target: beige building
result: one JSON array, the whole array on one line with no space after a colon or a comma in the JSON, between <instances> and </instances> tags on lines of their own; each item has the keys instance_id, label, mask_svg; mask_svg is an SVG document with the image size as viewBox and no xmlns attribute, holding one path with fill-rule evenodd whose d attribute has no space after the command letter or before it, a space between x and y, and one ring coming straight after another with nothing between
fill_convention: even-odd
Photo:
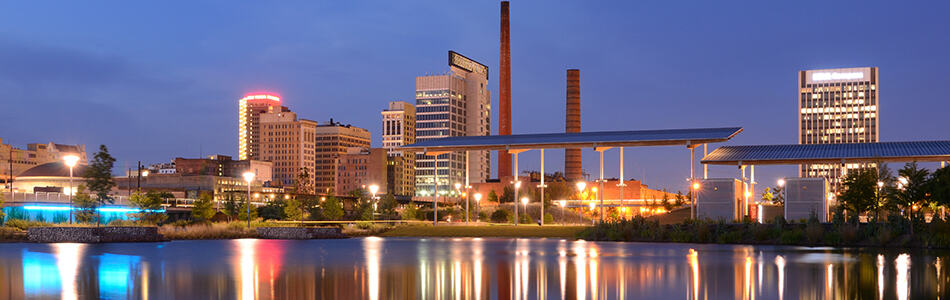
<instances>
[{"instance_id":1,"label":"beige building","mask_svg":"<svg viewBox=\"0 0 950 300\"><path fill-rule=\"evenodd\" d=\"M388 181L387 177L387 153L386 149L378 148L357 148L353 147L348 149L346 154L340 155L337 159L337 173L336 180L337 194L345 194L350 191L370 186L375 184L379 186L378 195L383 195L388 193L386 182Z\"/></svg>"},{"instance_id":2,"label":"beige building","mask_svg":"<svg viewBox=\"0 0 950 300\"><path fill-rule=\"evenodd\" d=\"M799 144L875 143L879 141L879 73L877 67L807 70L799 72L798 116ZM842 166L835 164L801 165L800 177L823 177L836 184L842 176ZM861 164L849 164L844 166L844 170L865 167Z\"/></svg>"},{"instance_id":3,"label":"beige building","mask_svg":"<svg viewBox=\"0 0 950 300\"><path fill-rule=\"evenodd\" d=\"M273 185L288 187L294 187L298 177L305 169L308 176L308 182L300 187L302 193L312 193L314 184L315 159L314 161L317 122L303 119L297 120L297 114L289 111L266 113L260 115L260 148L262 160L273 162Z\"/></svg>"},{"instance_id":4,"label":"beige building","mask_svg":"<svg viewBox=\"0 0 950 300\"><path fill-rule=\"evenodd\" d=\"M442 75L422 76L416 78L416 110L417 114L416 139L420 141L455 136L481 136L490 135L490 109L491 99L490 92L487 88L488 78L488 67L454 52L449 51L450 72ZM438 156L440 194L455 195L456 191L452 185L465 182L466 153L462 152L454 152ZM436 176L434 170L436 157L416 154L416 195L421 196L432 195ZM485 182L490 175L490 153L486 151L470 151L468 161L470 183Z\"/></svg>"},{"instance_id":5,"label":"beige building","mask_svg":"<svg viewBox=\"0 0 950 300\"><path fill-rule=\"evenodd\" d=\"M317 125L315 131L314 175L315 183L315 191L319 194L332 192L341 195L347 192L336 187L336 180L337 160L340 156L348 153L348 148L354 147L361 148L369 148L371 135L368 130L350 125L343 125L331 119L329 123L321 124Z\"/></svg>"},{"instance_id":6,"label":"beige building","mask_svg":"<svg viewBox=\"0 0 950 300\"><path fill-rule=\"evenodd\" d=\"M289 111L286 107L282 107L279 96L271 94L249 94L239 100L238 125L238 155L240 160L249 159L260 159L260 114Z\"/></svg>"},{"instance_id":7,"label":"beige building","mask_svg":"<svg viewBox=\"0 0 950 300\"><path fill-rule=\"evenodd\" d=\"M0 181L6 186L11 179L11 174L15 177L27 170L36 166L52 162L62 162L64 156L69 155L75 155L79 157L79 162L87 162L87 157L84 145L68 145L52 143L40 144L38 143L28 144L26 149L17 149L12 145L4 144L0 138Z\"/></svg>"},{"instance_id":8,"label":"beige building","mask_svg":"<svg viewBox=\"0 0 950 300\"><path fill-rule=\"evenodd\" d=\"M401 146L415 143L416 129L416 107L406 102L394 101L389 103L388 109L382 111L383 126L382 131L382 144L388 155L386 188L391 194L412 197L415 193L415 155L411 153L405 154L397 148Z\"/></svg>"}]
</instances>

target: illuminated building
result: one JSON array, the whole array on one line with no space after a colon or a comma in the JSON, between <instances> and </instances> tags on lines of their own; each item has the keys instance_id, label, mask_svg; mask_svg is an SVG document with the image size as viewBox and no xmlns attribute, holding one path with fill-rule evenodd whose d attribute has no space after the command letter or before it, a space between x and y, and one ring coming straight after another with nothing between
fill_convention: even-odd
<instances>
[{"instance_id":1,"label":"illuminated building","mask_svg":"<svg viewBox=\"0 0 950 300\"><path fill-rule=\"evenodd\" d=\"M452 51L449 51L450 72L442 75L421 76L416 78L416 140L420 141L455 136L483 136L490 135L490 93L487 88L488 76L488 67ZM440 192L453 195L457 192L452 186L456 183L465 183L465 152L453 152L438 156ZM435 157L416 153L416 194L422 196L431 195L434 182ZM469 178L471 183L484 182L490 175L490 153L486 151L469 151Z\"/></svg>"},{"instance_id":2,"label":"illuminated building","mask_svg":"<svg viewBox=\"0 0 950 300\"><path fill-rule=\"evenodd\" d=\"M312 193L314 184L316 137L317 122L303 119L297 119L296 113L287 111L264 113L260 115L260 148L262 160L273 162L274 178L273 186L297 187L299 177L306 169L307 182L299 182L300 193Z\"/></svg>"},{"instance_id":3,"label":"illuminated building","mask_svg":"<svg viewBox=\"0 0 950 300\"><path fill-rule=\"evenodd\" d=\"M321 124L317 125L315 129L314 171L315 191L319 194L332 192L341 195L347 192L336 188L336 179L337 159L342 155L347 154L349 148L353 147L362 148L369 148L371 135L368 130L350 125L344 125L331 119L329 123Z\"/></svg>"},{"instance_id":4,"label":"illuminated building","mask_svg":"<svg viewBox=\"0 0 950 300\"><path fill-rule=\"evenodd\" d=\"M339 155L337 159L337 165L336 188L339 194L344 194L354 190L366 187L374 184L380 187L377 195L383 195L389 193L386 186L387 178L387 158L386 149L378 148L359 148L353 147L348 149L346 154Z\"/></svg>"},{"instance_id":5,"label":"illuminated building","mask_svg":"<svg viewBox=\"0 0 950 300\"><path fill-rule=\"evenodd\" d=\"M876 143L879 139L879 87L877 67L809 70L799 72L799 127L799 144ZM842 166L831 164L801 165L800 177L825 177L832 183L837 183L842 175ZM863 164L847 164L844 169L853 169L863 167Z\"/></svg>"},{"instance_id":6,"label":"illuminated building","mask_svg":"<svg viewBox=\"0 0 950 300\"><path fill-rule=\"evenodd\" d=\"M249 94L239 100L238 125L238 154L240 160L249 159L260 159L260 114L272 112L281 112L288 109L280 106L280 97L273 94L258 94Z\"/></svg>"},{"instance_id":7,"label":"illuminated building","mask_svg":"<svg viewBox=\"0 0 950 300\"><path fill-rule=\"evenodd\" d=\"M415 192L415 156L411 153L404 155L402 151L395 149L400 146L415 143L416 133L416 109L412 104L399 101L394 101L389 103L388 109L381 111L383 121L382 138L383 148L388 151L387 176L386 189L395 195L413 196Z\"/></svg>"},{"instance_id":8,"label":"illuminated building","mask_svg":"<svg viewBox=\"0 0 950 300\"><path fill-rule=\"evenodd\" d=\"M155 177L156 175L171 174L180 174L184 176L206 175L223 177L242 178L242 174L249 170L255 173L255 178L263 182L271 181L273 176L273 163L268 161L254 160L233 160L230 156L222 155L212 155L206 158L175 158L172 163L173 167L172 172L160 172L160 170L150 169L150 176Z\"/></svg>"},{"instance_id":9,"label":"illuminated building","mask_svg":"<svg viewBox=\"0 0 950 300\"><path fill-rule=\"evenodd\" d=\"M36 166L52 162L62 162L64 156L71 154L79 157L79 161L83 162L87 161L86 151L84 145L68 145L52 143L42 144L36 143L28 144L26 149L17 149L13 145L3 144L0 138L0 182L7 183L11 181L11 174L15 177L27 170Z\"/></svg>"}]
</instances>

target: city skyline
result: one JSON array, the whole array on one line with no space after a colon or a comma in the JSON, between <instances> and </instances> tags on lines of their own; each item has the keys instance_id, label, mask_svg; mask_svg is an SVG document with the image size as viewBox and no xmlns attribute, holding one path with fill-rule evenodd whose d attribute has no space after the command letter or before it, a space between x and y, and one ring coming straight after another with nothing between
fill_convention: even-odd
<instances>
[{"instance_id":1,"label":"city skyline","mask_svg":"<svg viewBox=\"0 0 950 300\"><path fill-rule=\"evenodd\" d=\"M276 92L300 115L323 122L330 118L371 130L374 148L381 146L378 108L393 100L411 101L414 77L444 69L446 50L456 50L497 70L498 8L494 2L463 3L434 7L415 2L400 6L340 3L320 4L294 12L285 7L238 6L217 16L235 21L235 28L202 18L215 7L201 7L175 15L180 22L168 29L155 29L165 11L155 8L141 20L126 19L129 28L117 28L114 22L88 22L65 31L59 27L76 18L96 19L96 4L70 8L68 3L47 12L50 18L26 20L10 13L1 24L20 29L0 32L0 63L10 67L0 72L0 87L6 87L7 108L0 116L9 125L0 133L6 143L17 145L49 140L70 144L108 145L119 160L117 166L137 161L160 162L176 156L191 157L218 153L236 156L234 100L254 91ZM826 13L810 11L806 5L752 6L731 13L729 5L697 3L681 15L672 14L673 7L619 3L615 9L574 4L535 10L541 2L516 2L512 4L512 99L513 133L562 132L563 126L564 68L579 68L584 74L582 106L584 131L741 126L746 130L729 144L796 144L796 74L802 70L875 66L881 69L883 115L880 128L881 142L947 138L941 113L950 107L937 89L950 60L939 53L949 42L944 31L948 24L932 9L871 4L855 7L831 3ZM678 162L689 155L684 148L627 149L627 175L659 188L682 189L687 169ZM407 23L399 17L415 10L434 12L430 17L448 23L443 30L464 32L466 38L439 38L425 31L427 22ZM776 175L795 176L797 167L761 168L760 186L771 185ZM244 22L255 9L267 11L290 24ZM527 153L520 158L520 170L537 170L537 154ZM26 3L2 4L6 12L43 9ZM818 23L791 17L808 14L818 18L833 11L841 12ZM584 166L592 173L597 154L584 150ZM710 167L711 175L735 177L735 169ZM550 151L548 166L558 166L564 152ZM117 18L125 19L121 12L144 9L135 5L115 7ZM489 77L488 91L498 93L498 77ZM46 108L42 125L29 111ZM382 48L371 38L354 39L347 35L380 37ZM607 165L607 177L616 177L617 166ZM899 19L907 22L875 23L875 19ZM450 18L438 13L447 11L465 11ZM376 67L371 81L365 79L369 67ZM305 20L303 12L317 13L317 17ZM295 27L310 28L294 36ZM231 32L217 40L207 36ZM854 32L844 38L832 32ZM608 152L607 159L613 161L617 154ZM188 26L201 29L188 34ZM630 18L611 18L612 13Z\"/></svg>"}]
</instances>

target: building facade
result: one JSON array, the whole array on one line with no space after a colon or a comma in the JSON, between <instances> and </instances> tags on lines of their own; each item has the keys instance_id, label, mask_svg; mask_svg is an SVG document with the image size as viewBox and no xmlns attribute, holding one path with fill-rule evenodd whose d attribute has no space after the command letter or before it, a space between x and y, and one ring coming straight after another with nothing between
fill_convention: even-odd
<instances>
[{"instance_id":1,"label":"building facade","mask_svg":"<svg viewBox=\"0 0 950 300\"><path fill-rule=\"evenodd\" d=\"M440 75L421 76L416 78L416 139L420 141L455 136L469 136L490 135L490 93L487 88L488 74L487 66L450 51L449 56L450 72ZM430 196L434 193L435 181L438 178L439 194L455 195L456 191L451 185L458 183L465 184L466 152L451 152L437 157L416 153L416 196ZM469 177L470 183L484 182L490 175L490 153L486 151L470 151L468 155ZM438 160L438 176L434 172Z\"/></svg>"},{"instance_id":2,"label":"building facade","mask_svg":"<svg viewBox=\"0 0 950 300\"><path fill-rule=\"evenodd\" d=\"M71 155L75 155L79 157L79 162L83 163L87 161L86 149L84 145L71 145L59 144L51 142L44 144L37 143L27 144L26 149L18 149L12 145L4 144L0 138L0 180L5 186L17 176L27 170L36 166L52 162L62 162L64 156Z\"/></svg>"},{"instance_id":3,"label":"building facade","mask_svg":"<svg viewBox=\"0 0 950 300\"><path fill-rule=\"evenodd\" d=\"M379 186L378 195L383 195L388 193L386 183L388 180L387 175L387 153L386 149L378 148L359 148L353 147L348 149L346 154L340 155L337 159L337 167L336 186L338 190L338 194L345 194L351 191L367 187L374 184Z\"/></svg>"},{"instance_id":4,"label":"building facade","mask_svg":"<svg viewBox=\"0 0 950 300\"><path fill-rule=\"evenodd\" d=\"M222 177L239 178L243 180L243 173L248 171L255 172L255 180L259 181L263 184L269 184L273 178L273 163L268 161L254 160L233 160L230 156L222 155L212 155L206 158L175 158L172 164L174 168L173 172L155 172L160 170L150 169L151 174L179 174L183 176L195 176L204 175Z\"/></svg>"},{"instance_id":5,"label":"building facade","mask_svg":"<svg viewBox=\"0 0 950 300\"><path fill-rule=\"evenodd\" d=\"M314 185L316 193L320 194L331 193L342 195L347 192L336 187L336 175L338 158L348 153L348 148L354 147L359 148L369 148L371 136L368 130L350 125L344 125L331 119L328 123L317 125L315 129L314 180Z\"/></svg>"},{"instance_id":6,"label":"building facade","mask_svg":"<svg viewBox=\"0 0 950 300\"><path fill-rule=\"evenodd\" d=\"M264 113L288 111L286 107L282 107L279 96L272 94L249 94L239 100L238 125L238 155L240 160L249 159L260 159L260 115Z\"/></svg>"},{"instance_id":7,"label":"building facade","mask_svg":"<svg viewBox=\"0 0 950 300\"><path fill-rule=\"evenodd\" d=\"M317 122L303 119L297 119L296 113L286 111L280 112L265 113L260 115L260 134L261 144L260 149L263 160L272 162L274 167L274 184L279 186L299 188L301 193L313 193L315 164L314 159L316 147L316 134ZM299 176L304 173L306 176Z\"/></svg>"},{"instance_id":8,"label":"building facade","mask_svg":"<svg viewBox=\"0 0 950 300\"><path fill-rule=\"evenodd\" d=\"M799 72L798 113L799 144L875 143L879 141L879 75L877 67L807 70ZM822 177L827 179L836 187L845 171L866 166L862 164L848 164L844 166L837 164L814 164L801 166L799 176L804 177Z\"/></svg>"},{"instance_id":9,"label":"building facade","mask_svg":"<svg viewBox=\"0 0 950 300\"><path fill-rule=\"evenodd\" d=\"M411 153L405 155L397 147L415 143L416 131L416 107L406 102L394 101L389 103L389 107L381 112L383 124L382 133L382 141L383 147L387 152L388 159L387 168L387 178L386 189L395 195L412 197L415 193L415 155Z\"/></svg>"}]
</instances>

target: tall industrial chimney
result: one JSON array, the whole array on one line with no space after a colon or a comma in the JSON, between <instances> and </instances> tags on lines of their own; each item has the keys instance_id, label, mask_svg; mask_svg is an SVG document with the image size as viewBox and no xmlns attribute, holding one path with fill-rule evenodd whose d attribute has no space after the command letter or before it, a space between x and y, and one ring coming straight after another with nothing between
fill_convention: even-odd
<instances>
[{"instance_id":1,"label":"tall industrial chimney","mask_svg":"<svg viewBox=\"0 0 950 300\"><path fill-rule=\"evenodd\" d=\"M511 86L510 75L510 66L509 5L509 1L501 1L500 51L499 96L499 122L498 135L511 135L511 103L510 90ZM498 151L498 178L501 179L512 176L511 155L505 151Z\"/></svg>"},{"instance_id":2,"label":"tall industrial chimney","mask_svg":"<svg viewBox=\"0 0 950 300\"><path fill-rule=\"evenodd\" d=\"M566 85L566 133L581 133L580 91L579 74L579 69L567 69ZM582 149L565 149L565 176L567 180L572 181L582 180Z\"/></svg>"}]
</instances>

